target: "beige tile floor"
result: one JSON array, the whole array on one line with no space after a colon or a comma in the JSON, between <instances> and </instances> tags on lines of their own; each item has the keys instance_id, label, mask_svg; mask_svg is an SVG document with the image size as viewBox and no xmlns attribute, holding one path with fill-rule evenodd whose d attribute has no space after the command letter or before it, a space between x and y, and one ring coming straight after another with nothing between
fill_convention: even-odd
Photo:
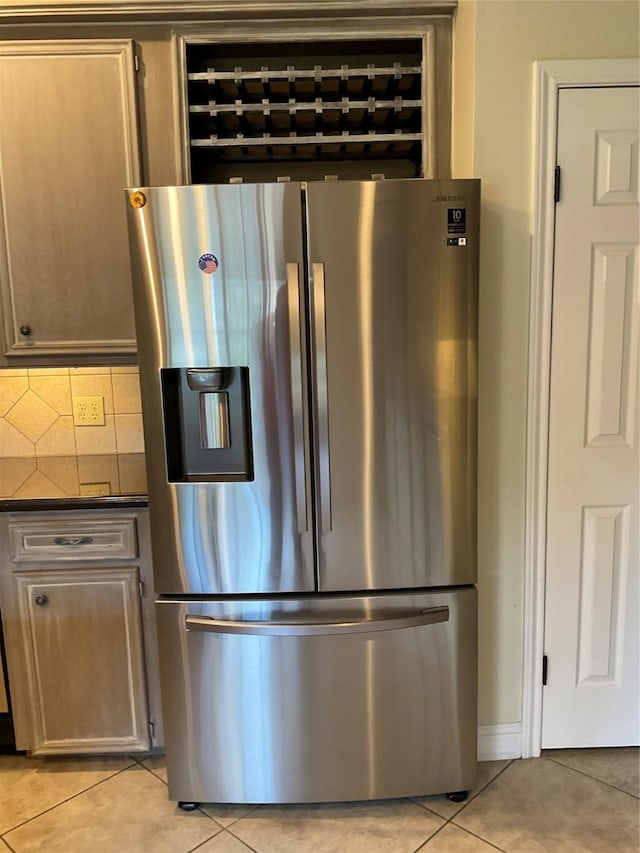
<instances>
[{"instance_id":1,"label":"beige tile floor","mask_svg":"<svg viewBox=\"0 0 640 853\"><path fill-rule=\"evenodd\" d=\"M0 852L91 853L183 853L196 850L205 853L456 853L487 853L498 850L514 853L601 851L608 853L636 853L639 849L639 749L549 750L538 759L481 763L476 788L464 804L455 804L442 796L376 802L303 806L246 806L208 805L187 814L167 799L164 759L131 757L32 759L21 756L0 756Z\"/></svg>"}]
</instances>

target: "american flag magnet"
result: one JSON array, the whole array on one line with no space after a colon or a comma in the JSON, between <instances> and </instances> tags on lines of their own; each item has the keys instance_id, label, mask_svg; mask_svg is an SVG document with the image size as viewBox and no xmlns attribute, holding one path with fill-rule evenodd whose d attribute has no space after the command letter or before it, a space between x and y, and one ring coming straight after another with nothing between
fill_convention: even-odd
<instances>
[{"instance_id":1,"label":"american flag magnet","mask_svg":"<svg viewBox=\"0 0 640 853\"><path fill-rule=\"evenodd\" d=\"M198 261L198 266L203 273L210 275L216 272L219 266L217 257L210 253L206 253L201 255Z\"/></svg>"}]
</instances>

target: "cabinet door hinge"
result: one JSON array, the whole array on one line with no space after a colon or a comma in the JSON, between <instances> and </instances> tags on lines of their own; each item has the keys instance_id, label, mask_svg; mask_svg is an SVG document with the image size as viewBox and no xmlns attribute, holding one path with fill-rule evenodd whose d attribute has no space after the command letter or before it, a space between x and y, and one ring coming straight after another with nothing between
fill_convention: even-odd
<instances>
[{"instance_id":1,"label":"cabinet door hinge","mask_svg":"<svg viewBox=\"0 0 640 853\"><path fill-rule=\"evenodd\" d=\"M144 580L139 580L138 587L139 585L139 595L142 599L142 597L146 597L146 588Z\"/></svg>"},{"instance_id":2,"label":"cabinet door hinge","mask_svg":"<svg viewBox=\"0 0 640 853\"><path fill-rule=\"evenodd\" d=\"M542 682L543 686L547 686L548 664L548 656L544 654L543 658L542 673Z\"/></svg>"},{"instance_id":3,"label":"cabinet door hinge","mask_svg":"<svg viewBox=\"0 0 640 853\"><path fill-rule=\"evenodd\" d=\"M138 55L134 53L134 67L136 72L140 72L140 63Z\"/></svg>"},{"instance_id":4,"label":"cabinet door hinge","mask_svg":"<svg viewBox=\"0 0 640 853\"><path fill-rule=\"evenodd\" d=\"M155 737L156 733L156 724L155 720L151 719L149 722L149 732L151 740L153 741Z\"/></svg>"},{"instance_id":5,"label":"cabinet door hinge","mask_svg":"<svg viewBox=\"0 0 640 853\"><path fill-rule=\"evenodd\" d=\"M560 166L556 164L554 171L554 203L558 203L560 199L560 191L561 173Z\"/></svg>"}]
</instances>

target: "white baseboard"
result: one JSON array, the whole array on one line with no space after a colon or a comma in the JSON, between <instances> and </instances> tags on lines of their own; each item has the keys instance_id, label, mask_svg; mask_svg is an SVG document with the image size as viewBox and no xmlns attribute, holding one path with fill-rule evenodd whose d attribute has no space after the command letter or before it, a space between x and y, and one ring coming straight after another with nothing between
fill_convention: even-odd
<instances>
[{"instance_id":1,"label":"white baseboard","mask_svg":"<svg viewBox=\"0 0 640 853\"><path fill-rule=\"evenodd\" d=\"M522 723L509 724L482 726L478 726L478 761L486 761L522 758Z\"/></svg>"}]
</instances>

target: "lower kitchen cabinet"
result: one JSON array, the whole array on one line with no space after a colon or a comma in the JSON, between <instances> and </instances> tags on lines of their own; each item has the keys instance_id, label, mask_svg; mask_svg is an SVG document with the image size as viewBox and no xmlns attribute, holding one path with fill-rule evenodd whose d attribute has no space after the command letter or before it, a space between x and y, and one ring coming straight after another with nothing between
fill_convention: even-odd
<instances>
[{"instance_id":1,"label":"lower kitchen cabinet","mask_svg":"<svg viewBox=\"0 0 640 853\"><path fill-rule=\"evenodd\" d=\"M134 567L116 568L83 568L52 571L18 572L14 574L23 636L24 672L32 710L32 737L29 750L35 754L58 752L106 752L150 749L150 736L141 623L138 570Z\"/></svg>"},{"instance_id":2,"label":"lower kitchen cabinet","mask_svg":"<svg viewBox=\"0 0 640 853\"><path fill-rule=\"evenodd\" d=\"M147 752L162 744L153 599L148 593L151 572L146 513L126 514L99 513L11 514L2 518L3 559L0 574L0 604L5 632L9 681L17 748L34 755Z\"/></svg>"}]
</instances>

